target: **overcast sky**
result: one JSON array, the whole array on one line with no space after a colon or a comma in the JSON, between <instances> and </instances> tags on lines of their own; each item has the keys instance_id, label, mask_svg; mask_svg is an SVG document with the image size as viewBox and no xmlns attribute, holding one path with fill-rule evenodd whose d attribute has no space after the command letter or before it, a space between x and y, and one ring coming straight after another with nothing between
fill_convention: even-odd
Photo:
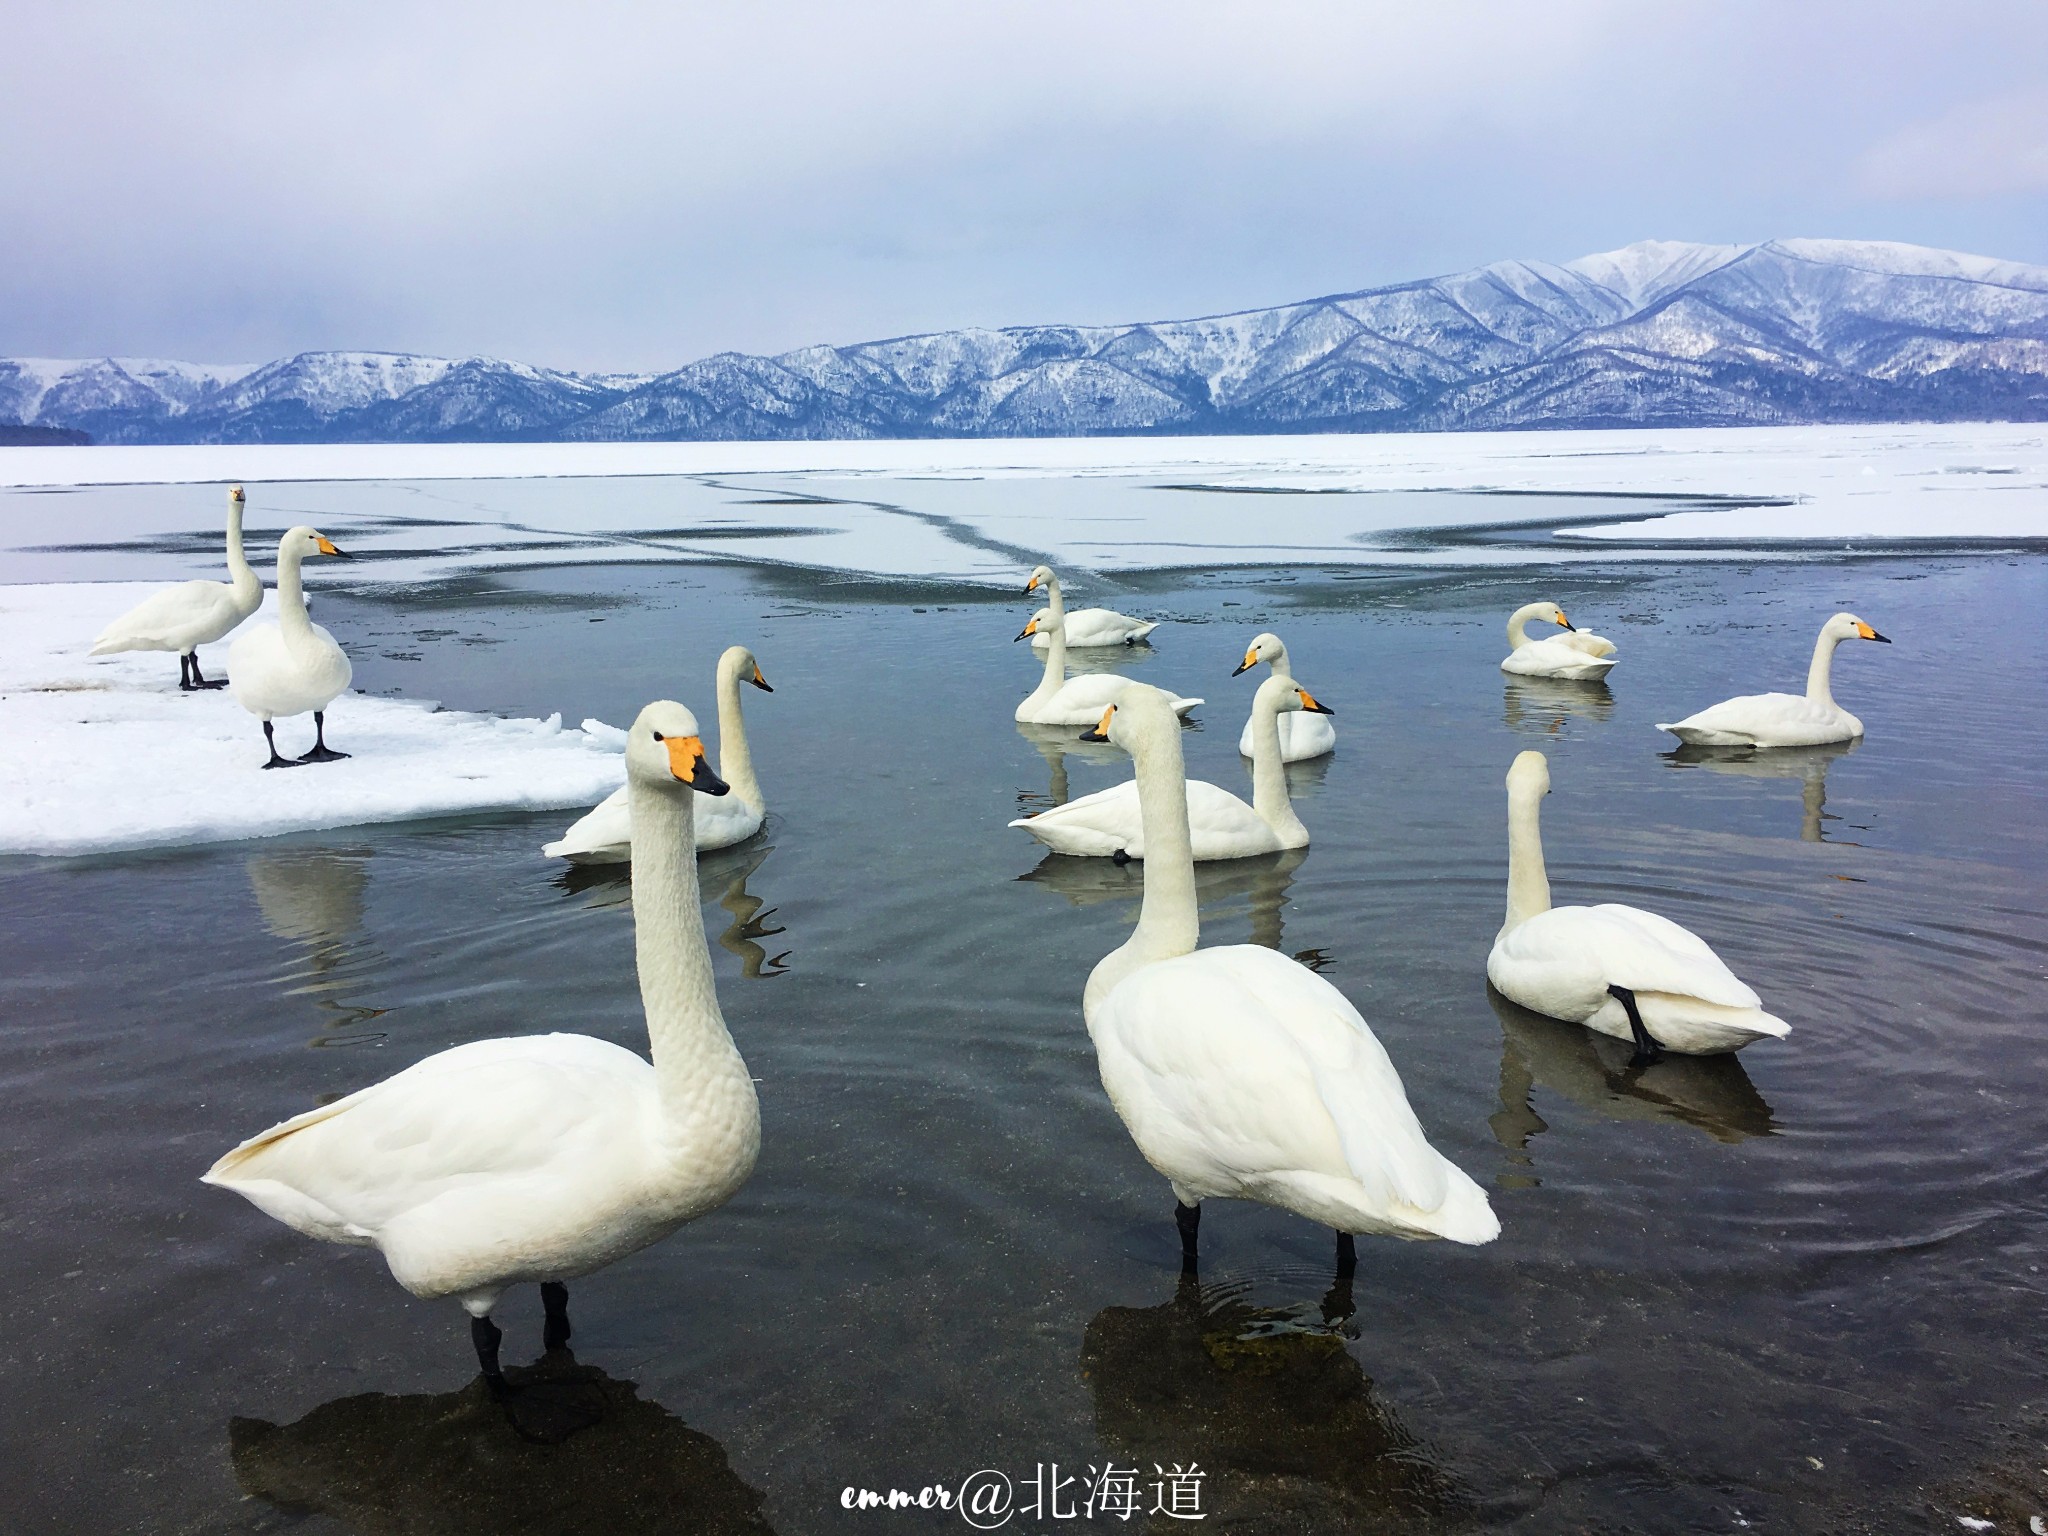
<instances>
[{"instance_id":1,"label":"overcast sky","mask_svg":"<svg viewBox=\"0 0 2048 1536\"><path fill-rule=\"evenodd\" d=\"M247 362L319 347L479 353L579 369L667 368L720 349L763 351L967 325L1172 318L1255 306L1521 257L1560 260L1650 237L1725 242L1793 235L1896 239L2048 264L2048 3L1582 0L1503 5L1078 0L665 4L65 3L11 6L0 79L0 355L144 355Z\"/></svg>"}]
</instances>

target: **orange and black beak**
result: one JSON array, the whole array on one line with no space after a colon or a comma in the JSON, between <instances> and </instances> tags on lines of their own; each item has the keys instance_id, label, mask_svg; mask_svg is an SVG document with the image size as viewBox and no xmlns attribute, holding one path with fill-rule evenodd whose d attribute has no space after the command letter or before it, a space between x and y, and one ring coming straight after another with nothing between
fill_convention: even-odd
<instances>
[{"instance_id":1,"label":"orange and black beak","mask_svg":"<svg viewBox=\"0 0 2048 1536\"><path fill-rule=\"evenodd\" d=\"M1889 638L1883 635L1867 624L1859 621L1858 626L1858 633L1860 638L1881 643L1892 643Z\"/></svg>"},{"instance_id":2,"label":"orange and black beak","mask_svg":"<svg viewBox=\"0 0 2048 1536\"><path fill-rule=\"evenodd\" d=\"M1034 617L1023 629L1018 635L1013 637L1013 643L1031 636L1038 632L1038 620Z\"/></svg>"},{"instance_id":3,"label":"orange and black beak","mask_svg":"<svg viewBox=\"0 0 2048 1536\"><path fill-rule=\"evenodd\" d=\"M763 691L772 693L774 689L766 681L757 663L750 681L757 688Z\"/></svg>"},{"instance_id":4,"label":"orange and black beak","mask_svg":"<svg viewBox=\"0 0 2048 1536\"><path fill-rule=\"evenodd\" d=\"M1296 689L1305 711L1325 715L1334 715L1334 710L1317 702L1305 689Z\"/></svg>"},{"instance_id":5,"label":"orange and black beak","mask_svg":"<svg viewBox=\"0 0 2048 1536\"><path fill-rule=\"evenodd\" d=\"M1110 723L1116 707L1112 704L1104 712L1097 726L1083 733L1078 739L1087 743L1101 743L1109 740L1108 733Z\"/></svg>"},{"instance_id":6,"label":"orange and black beak","mask_svg":"<svg viewBox=\"0 0 2048 1536\"><path fill-rule=\"evenodd\" d=\"M1576 632L1575 626L1571 624L1561 609L1557 616L1556 622L1562 627L1568 631Z\"/></svg>"},{"instance_id":7,"label":"orange and black beak","mask_svg":"<svg viewBox=\"0 0 2048 1536\"><path fill-rule=\"evenodd\" d=\"M1040 584L1041 578L1034 574L1028 581L1025 591L1026 595L1028 595L1035 591Z\"/></svg>"},{"instance_id":8,"label":"orange and black beak","mask_svg":"<svg viewBox=\"0 0 2048 1536\"><path fill-rule=\"evenodd\" d=\"M341 550L324 536L316 535L317 547L322 555L348 559L355 558Z\"/></svg>"},{"instance_id":9,"label":"orange and black beak","mask_svg":"<svg viewBox=\"0 0 2048 1536\"><path fill-rule=\"evenodd\" d=\"M708 764L701 737L666 737L663 742L668 754L672 775L696 792L720 797L729 792L729 786L714 773Z\"/></svg>"},{"instance_id":10,"label":"orange and black beak","mask_svg":"<svg viewBox=\"0 0 2048 1536\"><path fill-rule=\"evenodd\" d=\"M1248 650L1241 664L1230 674L1235 677L1252 668L1257 662L1257 657L1254 651Z\"/></svg>"}]
</instances>

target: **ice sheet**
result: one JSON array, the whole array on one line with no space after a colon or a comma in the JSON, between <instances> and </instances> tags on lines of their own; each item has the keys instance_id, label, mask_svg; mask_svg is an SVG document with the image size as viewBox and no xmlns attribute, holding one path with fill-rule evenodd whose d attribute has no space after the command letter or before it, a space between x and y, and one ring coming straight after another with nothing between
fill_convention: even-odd
<instances>
[{"instance_id":1,"label":"ice sheet","mask_svg":"<svg viewBox=\"0 0 2048 1536\"><path fill-rule=\"evenodd\" d=\"M177 661L169 652L87 657L93 634L157 585L105 583L0 587L0 853L67 855L271 836L289 832L491 810L572 808L594 804L622 783L623 761L616 749L559 722L440 711L428 703L344 695L327 712L327 739L348 761L267 771L260 726L224 691L184 694L176 687ZM278 723L279 749L290 756L312 746L310 717ZM226 642L200 650L207 676L226 676Z\"/></svg>"}]
</instances>

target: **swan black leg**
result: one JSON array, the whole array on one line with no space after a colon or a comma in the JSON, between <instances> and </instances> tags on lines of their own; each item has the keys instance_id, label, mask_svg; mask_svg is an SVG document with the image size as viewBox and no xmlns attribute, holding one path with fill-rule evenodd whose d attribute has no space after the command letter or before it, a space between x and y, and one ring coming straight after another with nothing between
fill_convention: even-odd
<instances>
[{"instance_id":1,"label":"swan black leg","mask_svg":"<svg viewBox=\"0 0 2048 1536\"><path fill-rule=\"evenodd\" d=\"M228 685L226 679L208 680L203 677L196 650L185 657L181 657L181 687L189 686L193 689L208 690L224 688ZM182 681L183 668L188 661L191 681L188 686Z\"/></svg>"},{"instance_id":2,"label":"swan black leg","mask_svg":"<svg viewBox=\"0 0 2048 1536\"><path fill-rule=\"evenodd\" d=\"M566 1285L558 1282L543 1282L540 1288L545 1312L543 1339L544 1348L550 1351L566 1347L573 1335L568 1312L568 1294Z\"/></svg>"},{"instance_id":3,"label":"swan black leg","mask_svg":"<svg viewBox=\"0 0 2048 1536\"><path fill-rule=\"evenodd\" d=\"M180 654L180 681L179 686L182 691L192 691L195 685L190 678L196 662L196 653L193 654Z\"/></svg>"},{"instance_id":4,"label":"swan black leg","mask_svg":"<svg viewBox=\"0 0 2048 1536\"><path fill-rule=\"evenodd\" d=\"M262 728L269 748L270 758L263 766L266 769L298 766L303 760L286 759L278 753L275 745L273 723L267 719L262 722Z\"/></svg>"},{"instance_id":5,"label":"swan black leg","mask_svg":"<svg viewBox=\"0 0 2048 1536\"><path fill-rule=\"evenodd\" d=\"M1348 1278L1355 1272L1357 1263L1354 1239L1352 1233L1338 1232L1336 1240L1336 1258L1337 1274L1340 1279Z\"/></svg>"},{"instance_id":6,"label":"swan black leg","mask_svg":"<svg viewBox=\"0 0 2048 1536\"><path fill-rule=\"evenodd\" d=\"M1182 1271L1186 1276L1196 1273L1198 1265L1198 1232L1200 1220L1200 1203L1193 1206L1183 1204L1176 1200L1175 1219L1182 1246Z\"/></svg>"},{"instance_id":7,"label":"swan black leg","mask_svg":"<svg viewBox=\"0 0 2048 1536\"><path fill-rule=\"evenodd\" d=\"M1337 1264L1332 1286L1323 1298L1322 1309L1325 1325L1334 1327L1351 1318L1356 1310L1353 1292L1353 1283L1356 1265L1355 1245L1351 1234L1339 1232L1337 1236Z\"/></svg>"},{"instance_id":8,"label":"swan black leg","mask_svg":"<svg viewBox=\"0 0 2048 1536\"><path fill-rule=\"evenodd\" d=\"M1629 1019L1636 1046L1632 1064L1640 1066L1655 1061L1662 1053L1662 1048L1649 1034L1642 1020L1634 992L1630 989L1610 985L1607 991L1622 1004Z\"/></svg>"},{"instance_id":9,"label":"swan black leg","mask_svg":"<svg viewBox=\"0 0 2048 1536\"><path fill-rule=\"evenodd\" d=\"M510 1387L500 1368L499 1351L502 1333L487 1315L471 1319L472 1339L486 1384L494 1398L504 1398L510 1395Z\"/></svg>"},{"instance_id":10,"label":"swan black leg","mask_svg":"<svg viewBox=\"0 0 2048 1536\"><path fill-rule=\"evenodd\" d=\"M297 760L301 763L319 763L346 759L349 755L331 749L324 743L324 711L315 711L313 716L316 724L316 743L314 748Z\"/></svg>"}]
</instances>

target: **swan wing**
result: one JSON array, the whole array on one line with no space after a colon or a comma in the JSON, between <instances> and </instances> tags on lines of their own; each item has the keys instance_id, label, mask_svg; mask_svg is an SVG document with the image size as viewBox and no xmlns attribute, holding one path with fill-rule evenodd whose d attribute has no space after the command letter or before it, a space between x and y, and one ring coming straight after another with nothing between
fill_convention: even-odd
<instances>
[{"instance_id":1,"label":"swan wing","mask_svg":"<svg viewBox=\"0 0 2048 1536\"><path fill-rule=\"evenodd\" d=\"M1657 726L1687 740L1710 744L1798 745L1823 743L1857 733L1855 718L1837 707L1810 699L1804 695L1769 693L1728 699L1677 722Z\"/></svg>"},{"instance_id":2,"label":"swan wing","mask_svg":"<svg viewBox=\"0 0 2048 1536\"><path fill-rule=\"evenodd\" d=\"M1144 858L1142 813L1136 783L1128 780L1035 815L1010 822L1057 851L1082 856L1107 857L1121 851L1133 858ZM1206 781L1186 781L1192 844L1198 861L1271 850L1275 842L1270 828L1244 800Z\"/></svg>"},{"instance_id":3,"label":"swan wing","mask_svg":"<svg viewBox=\"0 0 2048 1536\"><path fill-rule=\"evenodd\" d=\"M1501 987L1508 995L1582 999L1580 1009L1561 1008L1551 1016L1575 1019L1606 1005L1609 985L1641 993L1665 993L1738 1009L1758 1009L1760 1000L1697 935L1654 913L1619 904L1556 907L1532 917L1498 937L1489 974L1498 962L1514 985Z\"/></svg>"},{"instance_id":4,"label":"swan wing","mask_svg":"<svg viewBox=\"0 0 2048 1536\"><path fill-rule=\"evenodd\" d=\"M627 787L621 786L597 806L573 823L559 840L543 846L543 856L581 862L616 861L630 857L631 827Z\"/></svg>"},{"instance_id":5,"label":"swan wing","mask_svg":"<svg viewBox=\"0 0 2048 1536\"><path fill-rule=\"evenodd\" d=\"M247 615L236 601L234 587L208 580L195 580L159 590L107 625L98 635L90 654L104 654L133 649L180 649L198 641L218 638Z\"/></svg>"},{"instance_id":6,"label":"swan wing","mask_svg":"<svg viewBox=\"0 0 2048 1536\"><path fill-rule=\"evenodd\" d=\"M1613 642L1601 636L1585 631L1572 631L1552 638L1549 643L1561 644L1592 657L1610 657L1617 655L1617 648Z\"/></svg>"},{"instance_id":7,"label":"swan wing","mask_svg":"<svg viewBox=\"0 0 2048 1536\"><path fill-rule=\"evenodd\" d=\"M1614 649L1610 644L1605 653L1594 653L1571 644L1574 635L1560 635L1529 643L1514 650L1501 662L1501 670L1519 675L1588 678L1602 675L1614 665Z\"/></svg>"}]
</instances>

